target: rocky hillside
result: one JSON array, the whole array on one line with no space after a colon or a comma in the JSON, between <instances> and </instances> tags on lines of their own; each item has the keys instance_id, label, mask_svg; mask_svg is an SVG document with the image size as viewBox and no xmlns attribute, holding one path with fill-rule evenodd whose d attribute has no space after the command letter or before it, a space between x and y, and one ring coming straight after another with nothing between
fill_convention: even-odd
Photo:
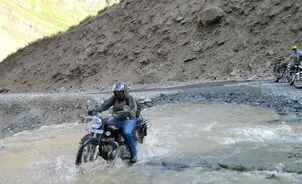
<instances>
[{"instance_id":1,"label":"rocky hillside","mask_svg":"<svg viewBox=\"0 0 302 184\"><path fill-rule=\"evenodd\" d=\"M118 1L116 0L46 0L0 0L0 21L1 25L0 30L0 42L5 43L5 47L0 47L0 61L19 48L39 38L53 34L59 31L64 31L73 25L78 24L81 20L90 15L95 15L100 10Z\"/></svg>"},{"instance_id":2,"label":"rocky hillside","mask_svg":"<svg viewBox=\"0 0 302 184\"><path fill-rule=\"evenodd\" d=\"M58 89L101 88L108 86L116 79L122 79L137 84L155 83L169 81L210 80L271 78L271 65L283 59L288 53L289 47L294 43L302 43L302 1L298 0L192 0L124 0L119 4L82 23L77 27L69 31L34 43L14 54L0 64L0 86L11 91L38 91Z\"/></svg>"}]
</instances>

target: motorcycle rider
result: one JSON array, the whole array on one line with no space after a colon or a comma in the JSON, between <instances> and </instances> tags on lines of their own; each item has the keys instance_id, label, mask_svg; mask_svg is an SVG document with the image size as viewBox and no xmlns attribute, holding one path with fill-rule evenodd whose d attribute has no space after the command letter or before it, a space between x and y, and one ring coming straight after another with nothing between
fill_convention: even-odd
<instances>
[{"instance_id":1,"label":"motorcycle rider","mask_svg":"<svg viewBox=\"0 0 302 184\"><path fill-rule=\"evenodd\" d=\"M289 71L291 76L292 75L295 73L295 72L297 68L298 68L302 61L302 52L298 47L297 45L293 45L291 48L291 52L289 56L286 60L287 64L287 68ZM282 77L281 75L280 77L276 78L275 82L279 82L279 81Z\"/></svg>"},{"instance_id":2,"label":"motorcycle rider","mask_svg":"<svg viewBox=\"0 0 302 184\"><path fill-rule=\"evenodd\" d=\"M120 128L122 135L126 141L129 151L131 155L130 162L134 164L137 160L137 150L136 146L137 144L136 139L133 133L137 123L136 121L137 105L136 100L129 94L127 85L122 81L118 80L113 86L112 90L113 94L109 99L105 100L101 106L96 107L95 112L89 111L88 114L91 115L96 112L102 112L108 110L111 106L113 111L112 115L113 117L109 119L108 123L114 124Z\"/></svg>"},{"instance_id":3,"label":"motorcycle rider","mask_svg":"<svg viewBox=\"0 0 302 184\"><path fill-rule=\"evenodd\" d=\"M299 50L297 45L293 45L291 49L292 51L289 57L290 61L289 66L290 64L291 69L293 69L295 67L300 65L302 61L302 52L300 49Z\"/></svg>"}]
</instances>

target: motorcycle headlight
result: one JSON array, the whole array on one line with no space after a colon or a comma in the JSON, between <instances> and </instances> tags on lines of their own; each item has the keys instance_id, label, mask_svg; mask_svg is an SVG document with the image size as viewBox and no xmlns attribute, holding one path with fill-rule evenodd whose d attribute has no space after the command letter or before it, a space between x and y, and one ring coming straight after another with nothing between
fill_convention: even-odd
<instances>
[{"instance_id":1,"label":"motorcycle headlight","mask_svg":"<svg viewBox=\"0 0 302 184\"><path fill-rule=\"evenodd\" d=\"M97 124L98 123L102 124L102 119L97 117L95 120Z\"/></svg>"},{"instance_id":2,"label":"motorcycle headlight","mask_svg":"<svg viewBox=\"0 0 302 184\"><path fill-rule=\"evenodd\" d=\"M102 124L93 124L91 127L91 128L96 129L102 128L101 127Z\"/></svg>"},{"instance_id":3,"label":"motorcycle headlight","mask_svg":"<svg viewBox=\"0 0 302 184\"><path fill-rule=\"evenodd\" d=\"M93 125L92 123L91 128L97 129L101 128L102 124L102 120L100 118L96 118L95 120L94 118Z\"/></svg>"},{"instance_id":4,"label":"motorcycle headlight","mask_svg":"<svg viewBox=\"0 0 302 184\"><path fill-rule=\"evenodd\" d=\"M105 134L106 136L110 136L111 134L111 132L110 131L106 131Z\"/></svg>"}]
</instances>

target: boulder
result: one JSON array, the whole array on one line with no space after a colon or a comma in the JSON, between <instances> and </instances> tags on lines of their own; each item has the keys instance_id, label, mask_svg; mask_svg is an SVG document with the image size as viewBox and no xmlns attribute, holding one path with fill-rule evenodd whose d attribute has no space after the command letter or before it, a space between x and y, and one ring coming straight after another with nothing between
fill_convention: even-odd
<instances>
[{"instance_id":1,"label":"boulder","mask_svg":"<svg viewBox=\"0 0 302 184\"><path fill-rule=\"evenodd\" d=\"M0 94L4 93L8 93L10 90L11 89L4 88L0 88Z\"/></svg>"},{"instance_id":2,"label":"boulder","mask_svg":"<svg viewBox=\"0 0 302 184\"><path fill-rule=\"evenodd\" d=\"M217 7L208 7L204 9L203 9L201 13L200 12L199 17L198 19L201 24L205 26L206 26L218 23L225 14L223 10L221 8Z\"/></svg>"}]
</instances>

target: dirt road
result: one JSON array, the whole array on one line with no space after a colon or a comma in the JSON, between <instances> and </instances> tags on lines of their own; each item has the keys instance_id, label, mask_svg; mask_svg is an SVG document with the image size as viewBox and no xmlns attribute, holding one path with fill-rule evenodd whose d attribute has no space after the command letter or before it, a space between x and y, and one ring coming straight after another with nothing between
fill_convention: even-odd
<instances>
[{"instance_id":1,"label":"dirt road","mask_svg":"<svg viewBox=\"0 0 302 184\"><path fill-rule=\"evenodd\" d=\"M244 104L263 107L268 107L279 113L295 112L299 115L302 108L302 95L300 91L290 87L286 84L277 84L270 81L223 81L219 82L210 82L194 84L183 86L165 88L143 89L137 89L133 90L133 95L144 102L146 106L152 106L160 104L186 102L192 102L196 103L201 102L211 101L227 103ZM103 99L109 96L111 92L104 92L100 93L91 91L90 92L74 93L40 93L12 94L0 95L0 137L12 134L24 130L36 128L44 125L59 124L66 122L72 122L79 121L81 115L85 115L87 110L87 101L94 103L101 103Z\"/></svg>"}]
</instances>

